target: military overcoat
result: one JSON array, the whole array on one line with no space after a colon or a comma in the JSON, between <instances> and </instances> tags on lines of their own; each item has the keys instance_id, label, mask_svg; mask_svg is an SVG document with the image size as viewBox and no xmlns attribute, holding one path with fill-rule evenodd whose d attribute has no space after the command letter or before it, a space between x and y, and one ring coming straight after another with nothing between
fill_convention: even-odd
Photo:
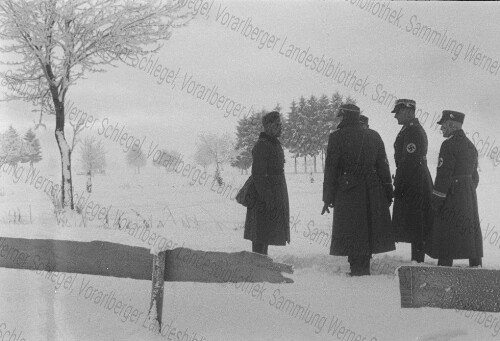
<instances>
[{"instance_id":1,"label":"military overcoat","mask_svg":"<svg viewBox=\"0 0 500 341\"><path fill-rule=\"evenodd\" d=\"M263 132L260 134L259 139L252 150L252 175L257 194L256 200L247 210L244 233L244 238L259 243L270 245L285 245L290 242L290 222L289 203L287 187L284 171L285 158L283 150L278 139Z\"/></svg>"},{"instance_id":2,"label":"military overcoat","mask_svg":"<svg viewBox=\"0 0 500 341\"><path fill-rule=\"evenodd\" d=\"M432 226L433 213L430 204L432 192L432 178L427 166L427 156L428 142L426 133L416 117L403 126L394 143L396 170L394 185L395 189L392 223L397 242L423 242L428 240Z\"/></svg>"},{"instance_id":3,"label":"military overcoat","mask_svg":"<svg viewBox=\"0 0 500 341\"><path fill-rule=\"evenodd\" d=\"M426 244L426 253L431 257L437 259L466 259L483 257L483 242L479 219L476 189L479 183L478 166L478 153L473 143L468 139L463 130L458 130L449 138L443 142L441 146L433 194L445 199L444 204L435 216L431 242Z\"/></svg>"},{"instance_id":4,"label":"military overcoat","mask_svg":"<svg viewBox=\"0 0 500 341\"><path fill-rule=\"evenodd\" d=\"M324 204L334 204L332 236L330 254L340 256L353 256L368 255L391 251L395 249L388 199L382 184L390 186L392 192L392 184L389 167L383 142L380 136L376 131L369 129L363 129L358 121L348 122L345 117L336 131L330 134L326 156L323 189L323 198Z\"/></svg>"}]
</instances>

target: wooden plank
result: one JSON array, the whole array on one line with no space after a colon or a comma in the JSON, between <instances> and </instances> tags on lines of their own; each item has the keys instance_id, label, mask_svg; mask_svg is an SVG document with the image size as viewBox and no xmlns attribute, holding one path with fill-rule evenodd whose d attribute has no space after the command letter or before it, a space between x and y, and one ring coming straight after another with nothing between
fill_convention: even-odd
<instances>
[{"instance_id":1,"label":"wooden plank","mask_svg":"<svg viewBox=\"0 0 500 341\"><path fill-rule=\"evenodd\" d=\"M258 282L281 283L293 283L292 279L284 277L282 273L292 274L293 270L292 266L274 262L272 259L264 255L244 251L232 253L220 252L208 252L193 250L186 248L178 248L167 252L165 280L168 281L218 283L229 282Z\"/></svg>"},{"instance_id":2,"label":"wooden plank","mask_svg":"<svg viewBox=\"0 0 500 341\"><path fill-rule=\"evenodd\" d=\"M0 267L42 271L76 273L147 280L152 279L152 290L149 314L149 318L154 321L159 332L161 328L164 288L164 281L182 281L211 283L234 282L251 282L294 283L291 279L283 276L282 272L291 274L294 270L291 266L273 262L269 257L245 251L233 253L217 252L206 252L182 248L161 252L157 255L152 255L148 249L144 248L100 241L83 242L59 240L45 240L14 238L0 238Z\"/></svg>"},{"instance_id":3,"label":"wooden plank","mask_svg":"<svg viewBox=\"0 0 500 341\"><path fill-rule=\"evenodd\" d=\"M76 273L146 280L152 280L153 264L153 257L149 249L101 241L81 242L75 241L13 238L0 238L0 267L20 269ZM292 274L293 270L291 266L274 262L270 257L245 251L232 253L218 252L207 252L182 248L165 251L167 271L164 272L164 280L169 281L217 283L228 282L251 282L294 283L291 279L283 276L281 272Z\"/></svg>"},{"instance_id":4,"label":"wooden plank","mask_svg":"<svg viewBox=\"0 0 500 341\"><path fill-rule=\"evenodd\" d=\"M400 266L398 270L402 308L434 307L438 308L495 312L500 312L500 270L494 270L478 268L445 267L429 266Z\"/></svg>"},{"instance_id":5,"label":"wooden plank","mask_svg":"<svg viewBox=\"0 0 500 341\"><path fill-rule=\"evenodd\" d=\"M0 238L0 267L33 270L87 274L146 280L150 280L152 275L152 256L149 249L101 241L84 242L59 240L10 238Z\"/></svg>"}]
</instances>

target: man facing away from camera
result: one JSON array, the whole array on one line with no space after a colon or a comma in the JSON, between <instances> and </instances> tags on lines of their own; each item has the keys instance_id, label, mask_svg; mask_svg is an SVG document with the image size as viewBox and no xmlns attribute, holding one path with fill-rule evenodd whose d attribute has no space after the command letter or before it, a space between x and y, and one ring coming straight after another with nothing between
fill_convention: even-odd
<instances>
[{"instance_id":1,"label":"man facing away from camera","mask_svg":"<svg viewBox=\"0 0 500 341\"><path fill-rule=\"evenodd\" d=\"M433 213L430 204L432 189L432 178L428 169L426 156L428 147L427 135L415 115L416 104L414 100L408 99L398 99L392 112L397 120L399 125L403 126L397 137L394 145L396 169L394 185L394 202L392 222L397 242L411 243L411 262L424 263L425 250L423 245L429 237L432 226Z\"/></svg>"},{"instance_id":2,"label":"man facing away from camera","mask_svg":"<svg viewBox=\"0 0 500 341\"><path fill-rule=\"evenodd\" d=\"M384 144L379 134L373 130L363 128L360 119L360 109L355 104L345 104L340 107L338 115L344 117L337 130L330 134L328 144L325 165L323 189L323 198L324 206L321 214L328 212L330 207L334 207L334 212L330 255L341 256L347 256L351 271L349 275L354 276L370 275L370 260L372 254L387 252L395 250L395 246L389 207L392 202L393 190L389 166L386 155Z\"/></svg>"},{"instance_id":3,"label":"man facing away from camera","mask_svg":"<svg viewBox=\"0 0 500 341\"><path fill-rule=\"evenodd\" d=\"M252 175L257 194L256 203L247 209L244 234L244 238L252 241L252 252L268 255L268 245L285 245L290 242L290 219L288 193L284 172L285 159L283 150L278 138L281 134L282 128L279 112L273 111L263 116L262 121L264 132L261 132L258 140L252 150Z\"/></svg>"},{"instance_id":4,"label":"man facing away from camera","mask_svg":"<svg viewBox=\"0 0 500 341\"><path fill-rule=\"evenodd\" d=\"M364 115L360 115L360 122L363 129L368 129L369 127L369 119L368 117Z\"/></svg>"},{"instance_id":5,"label":"man facing away from camera","mask_svg":"<svg viewBox=\"0 0 500 341\"><path fill-rule=\"evenodd\" d=\"M443 135L446 139L442 144L440 150L436 176L432 197L432 207L436 211L431 240L426 247L426 251L429 256L438 260L438 265L451 267L454 259L469 259L469 267L482 267L483 247L483 242L478 213L478 207L476 190L479 182L478 168L478 153L474 145L467 137L462 129L465 114L445 109L439 122Z\"/></svg>"}]
</instances>

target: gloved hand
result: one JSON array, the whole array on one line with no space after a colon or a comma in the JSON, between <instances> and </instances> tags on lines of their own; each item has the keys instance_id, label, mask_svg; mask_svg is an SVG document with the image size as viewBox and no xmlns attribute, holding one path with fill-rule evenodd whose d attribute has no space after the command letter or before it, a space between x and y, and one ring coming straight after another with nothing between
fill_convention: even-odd
<instances>
[{"instance_id":1,"label":"gloved hand","mask_svg":"<svg viewBox=\"0 0 500 341\"><path fill-rule=\"evenodd\" d=\"M439 212L442 208L444 204L446 198L444 198L434 195L432 195L431 200L431 206L434 211Z\"/></svg>"},{"instance_id":2,"label":"gloved hand","mask_svg":"<svg viewBox=\"0 0 500 341\"><path fill-rule=\"evenodd\" d=\"M324 204L321 214L322 216L326 211L326 213L330 213L330 212L329 208L333 208L334 207L333 203L329 204L325 203Z\"/></svg>"}]
</instances>

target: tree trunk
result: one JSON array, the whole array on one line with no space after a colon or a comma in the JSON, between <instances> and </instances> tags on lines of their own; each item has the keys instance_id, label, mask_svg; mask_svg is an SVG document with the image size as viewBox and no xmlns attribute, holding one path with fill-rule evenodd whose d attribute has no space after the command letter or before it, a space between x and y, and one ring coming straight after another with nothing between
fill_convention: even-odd
<instances>
[{"instance_id":1,"label":"tree trunk","mask_svg":"<svg viewBox=\"0 0 500 341\"><path fill-rule=\"evenodd\" d=\"M294 159L294 166L295 174L297 174L297 156L295 156Z\"/></svg>"},{"instance_id":2,"label":"tree trunk","mask_svg":"<svg viewBox=\"0 0 500 341\"><path fill-rule=\"evenodd\" d=\"M307 156L304 156L304 172L307 173Z\"/></svg>"},{"instance_id":3,"label":"tree trunk","mask_svg":"<svg viewBox=\"0 0 500 341\"><path fill-rule=\"evenodd\" d=\"M63 208L68 206L72 210L74 209L72 184L71 165L71 149L65 138L64 131L65 120L64 103L58 101L53 95L53 100L55 105L56 117L55 137L59 148L61 159L62 174L61 197L61 203Z\"/></svg>"},{"instance_id":4,"label":"tree trunk","mask_svg":"<svg viewBox=\"0 0 500 341\"><path fill-rule=\"evenodd\" d=\"M87 181L86 188L88 193L91 193L92 191L92 175L90 170L87 174Z\"/></svg>"},{"instance_id":5,"label":"tree trunk","mask_svg":"<svg viewBox=\"0 0 500 341\"><path fill-rule=\"evenodd\" d=\"M314 156L314 173L318 172L317 171L317 167L316 164L317 158L315 154Z\"/></svg>"}]
</instances>

